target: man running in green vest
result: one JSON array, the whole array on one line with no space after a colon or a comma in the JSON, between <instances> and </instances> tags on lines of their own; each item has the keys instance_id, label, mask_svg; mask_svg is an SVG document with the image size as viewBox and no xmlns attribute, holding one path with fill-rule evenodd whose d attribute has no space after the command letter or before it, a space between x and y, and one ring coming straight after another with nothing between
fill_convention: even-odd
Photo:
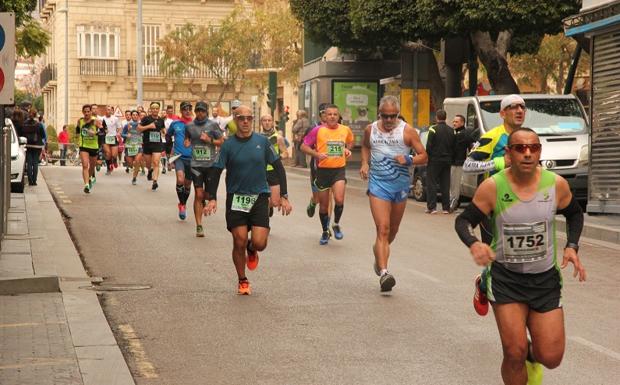
<instances>
[{"instance_id":1,"label":"man running in green vest","mask_svg":"<svg viewBox=\"0 0 620 385\"><path fill-rule=\"evenodd\" d=\"M284 139L275 128L273 117L268 114L261 116L260 123L263 136L267 137L274 149L281 159L286 159L288 156ZM269 216L273 216L273 207L279 207L280 187L280 182L277 174L271 164L267 164L267 181L271 191L269 210Z\"/></svg>"}]
</instances>

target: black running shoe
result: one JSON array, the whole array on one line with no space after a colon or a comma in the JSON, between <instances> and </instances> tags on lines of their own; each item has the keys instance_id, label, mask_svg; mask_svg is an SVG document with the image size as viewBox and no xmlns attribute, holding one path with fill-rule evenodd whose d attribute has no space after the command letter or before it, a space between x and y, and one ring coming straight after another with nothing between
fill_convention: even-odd
<instances>
[{"instance_id":1,"label":"black running shoe","mask_svg":"<svg viewBox=\"0 0 620 385\"><path fill-rule=\"evenodd\" d=\"M147 180L150 181L152 180L152 175L153 171L152 169L148 171L147 176Z\"/></svg>"},{"instance_id":2,"label":"black running shoe","mask_svg":"<svg viewBox=\"0 0 620 385\"><path fill-rule=\"evenodd\" d=\"M153 181L152 187L152 191L156 191L158 187L158 185L157 181Z\"/></svg>"}]
</instances>

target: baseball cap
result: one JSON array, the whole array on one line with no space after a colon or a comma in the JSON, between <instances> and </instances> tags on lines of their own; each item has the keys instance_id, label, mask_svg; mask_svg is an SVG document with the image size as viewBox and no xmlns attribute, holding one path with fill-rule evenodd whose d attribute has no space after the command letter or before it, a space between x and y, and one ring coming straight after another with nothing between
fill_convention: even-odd
<instances>
[{"instance_id":1,"label":"baseball cap","mask_svg":"<svg viewBox=\"0 0 620 385\"><path fill-rule=\"evenodd\" d=\"M242 103L238 100L236 99L231 102L231 108L233 109L238 108Z\"/></svg>"},{"instance_id":2,"label":"baseball cap","mask_svg":"<svg viewBox=\"0 0 620 385\"><path fill-rule=\"evenodd\" d=\"M186 109L184 108L189 107L191 108L192 106L191 102L187 101L182 101L180 105L181 110L182 109Z\"/></svg>"},{"instance_id":3,"label":"baseball cap","mask_svg":"<svg viewBox=\"0 0 620 385\"><path fill-rule=\"evenodd\" d=\"M323 113L329 104L330 103L320 103L318 107L319 113Z\"/></svg>"},{"instance_id":4,"label":"baseball cap","mask_svg":"<svg viewBox=\"0 0 620 385\"><path fill-rule=\"evenodd\" d=\"M521 104L525 105L525 103L524 99L520 96L516 94L512 94L503 98L500 105L500 110L502 111L509 106L513 104Z\"/></svg>"},{"instance_id":5,"label":"baseball cap","mask_svg":"<svg viewBox=\"0 0 620 385\"><path fill-rule=\"evenodd\" d=\"M207 103L203 101L198 101L200 102L197 102L194 108L196 110L201 110L208 111L208 107Z\"/></svg>"}]
</instances>

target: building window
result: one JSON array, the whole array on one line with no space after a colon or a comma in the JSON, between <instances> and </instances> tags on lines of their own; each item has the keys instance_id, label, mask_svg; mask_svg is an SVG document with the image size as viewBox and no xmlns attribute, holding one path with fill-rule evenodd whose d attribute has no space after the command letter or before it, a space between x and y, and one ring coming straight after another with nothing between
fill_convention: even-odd
<instances>
[{"instance_id":1,"label":"building window","mask_svg":"<svg viewBox=\"0 0 620 385\"><path fill-rule=\"evenodd\" d=\"M78 58L106 59L119 59L120 45L120 27L108 27L86 26L77 26L77 30Z\"/></svg>"},{"instance_id":2,"label":"building window","mask_svg":"<svg viewBox=\"0 0 620 385\"><path fill-rule=\"evenodd\" d=\"M159 65L161 53L157 43L161 37L159 25L143 25L143 41L144 63L144 71L145 75L159 76Z\"/></svg>"}]
</instances>

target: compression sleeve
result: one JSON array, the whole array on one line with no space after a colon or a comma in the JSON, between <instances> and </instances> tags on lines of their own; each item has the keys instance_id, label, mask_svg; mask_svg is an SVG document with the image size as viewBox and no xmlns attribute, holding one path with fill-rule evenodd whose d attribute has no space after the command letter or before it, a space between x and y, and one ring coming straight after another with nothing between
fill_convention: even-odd
<instances>
[{"instance_id":1,"label":"compression sleeve","mask_svg":"<svg viewBox=\"0 0 620 385\"><path fill-rule=\"evenodd\" d=\"M567 244L573 244L578 245L579 239L583 229L584 221L584 216L581 207L575 199L573 196L568 206L564 208L557 211L557 214L563 215L566 219L566 224Z\"/></svg>"},{"instance_id":2,"label":"compression sleeve","mask_svg":"<svg viewBox=\"0 0 620 385\"><path fill-rule=\"evenodd\" d=\"M288 194L287 189L287 185L286 174L285 169L280 158L277 158L272 164L273 167L275 172L277 173L278 179L280 183L280 194L282 195L286 195Z\"/></svg>"},{"instance_id":3,"label":"compression sleeve","mask_svg":"<svg viewBox=\"0 0 620 385\"><path fill-rule=\"evenodd\" d=\"M455 220L455 229L462 242L468 247L480 240L475 235L473 229L475 227L487 217L483 213L472 201L465 209Z\"/></svg>"},{"instance_id":4,"label":"compression sleeve","mask_svg":"<svg viewBox=\"0 0 620 385\"><path fill-rule=\"evenodd\" d=\"M207 191L209 195L209 200L216 200L217 198L217 190L219 185L221 173L222 173L223 169L218 167L213 167L212 169L214 173L213 178L207 185L208 187Z\"/></svg>"}]
</instances>

